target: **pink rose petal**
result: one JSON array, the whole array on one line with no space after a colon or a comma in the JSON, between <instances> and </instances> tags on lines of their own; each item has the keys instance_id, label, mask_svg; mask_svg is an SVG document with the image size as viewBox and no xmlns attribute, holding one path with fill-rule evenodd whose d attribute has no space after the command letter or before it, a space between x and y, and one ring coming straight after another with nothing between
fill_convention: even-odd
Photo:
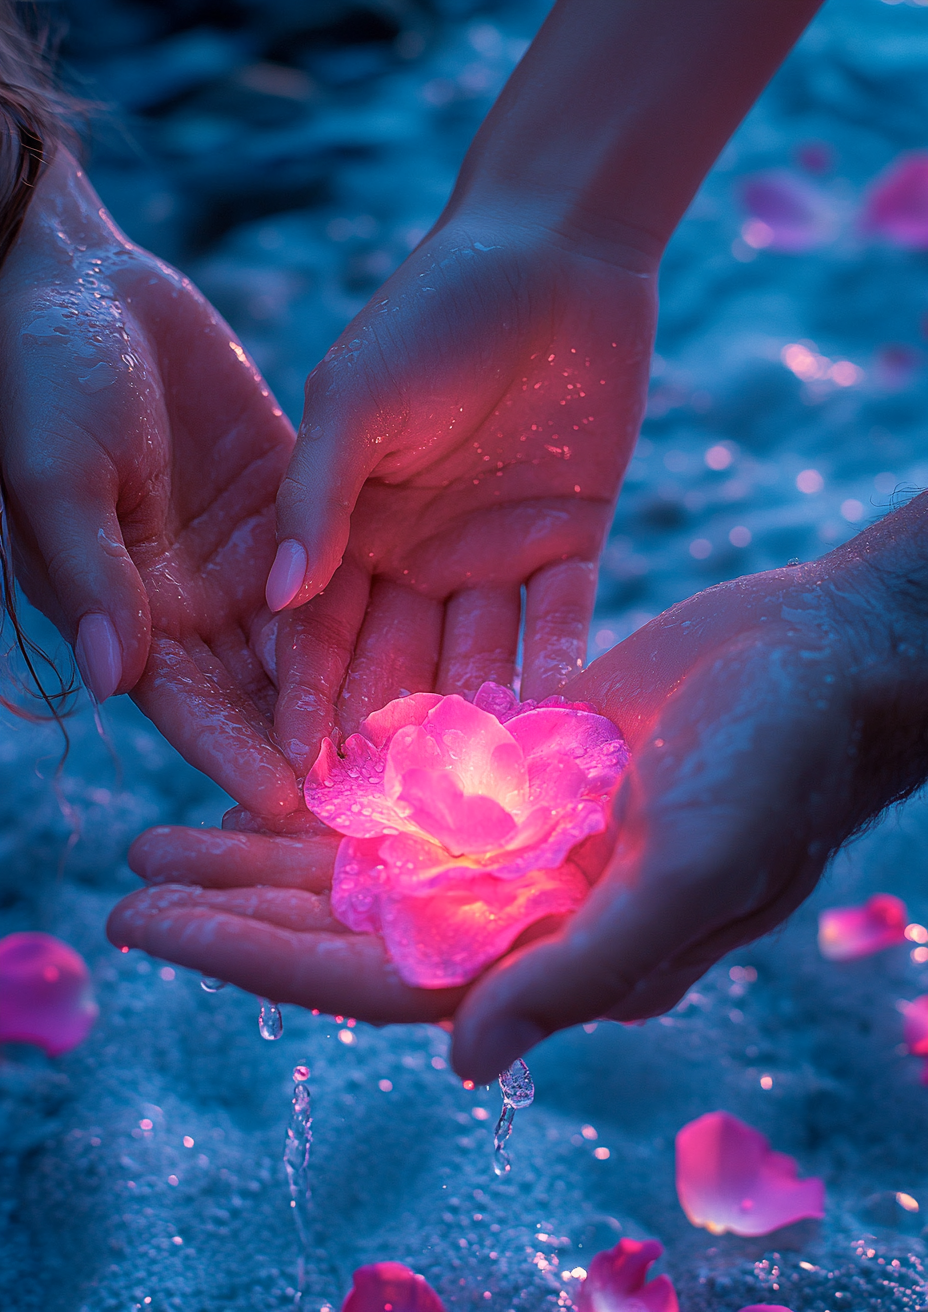
<instances>
[{"instance_id":1,"label":"pink rose petal","mask_svg":"<svg viewBox=\"0 0 928 1312\"><path fill-rule=\"evenodd\" d=\"M766 1137L727 1112L716 1111L692 1121L678 1132L676 1143L676 1180L679 1201L690 1222L715 1234L730 1232L743 1236L764 1235L800 1219L824 1216L824 1186L820 1178L797 1179L797 1164L792 1157L772 1151Z\"/></svg>"},{"instance_id":2,"label":"pink rose petal","mask_svg":"<svg viewBox=\"0 0 928 1312\"><path fill-rule=\"evenodd\" d=\"M637 1241L623 1238L613 1249L598 1253L592 1259L587 1277L582 1282L576 1300L576 1312L678 1312L678 1299L672 1282L665 1274L645 1283L648 1271L664 1250L657 1240Z\"/></svg>"},{"instance_id":3,"label":"pink rose petal","mask_svg":"<svg viewBox=\"0 0 928 1312\"><path fill-rule=\"evenodd\" d=\"M922 995L903 1006L904 1026L904 1040L911 1054L928 1058L928 995ZM928 1084L928 1059L923 1064L921 1079L922 1083Z\"/></svg>"},{"instance_id":4,"label":"pink rose petal","mask_svg":"<svg viewBox=\"0 0 928 1312\"><path fill-rule=\"evenodd\" d=\"M917 250L928 249L928 152L913 152L894 161L872 186L865 200L861 218L861 225L864 231L870 232L899 247Z\"/></svg>"},{"instance_id":5,"label":"pink rose petal","mask_svg":"<svg viewBox=\"0 0 928 1312\"><path fill-rule=\"evenodd\" d=\"M445 1312L444 1304L424 1278L398 1262L381 1262L358 1268L353 1275L353 1285L343 1302L341 1312Z\"/></svg>"},{"instance_id":6,"label":"pink rose petal","mask_svg":"<svg viewBox=\"0 0 928 1312\"><path fill-rule=\"evenodd\" d=\"M459 697L421 694L401 699L367 719L340 752L327 739L304 785L307 805L314 814L343 835L333 878L332 912L353 930L382 934L393 961L405 981L432 988L467 981L508 948L533 921L575 910L589 888L568 859L575 846L606 828L606 802L629 758L618 728L583 704L570 705L555 697L538 706L519 704L509 690L485 683L473 704Z\"/></svg>"},{"instance_id":7,"label":"pink rose petal","mask_svg":"<svg viewBox=\"0 0 928 1312\"><path fill-rule=\"evenodd\" d=\"M13 933L0 941L0 1042L10 1041L34 1044L51 1056L57 1056L77 1046L87 1035L96 1020L99 1010L93 996L88 968L82 957L69 945L50 935L38 932Z\"/></svg>"},{"instance_id":8,"label":"pink rose petal","mask_svg":"<svg viewBox=\"0 0 928 1312\"><path fill-rule=\"evenodd\" d=\"M832 908L822 912L819 918L818 944L822 955L831 960L841 961L859 958L906 941L905 930L908 920L907 906L898 898L888 894L874 894L863 906Z\"/></svg>"},{"instance_id":9,"label":"pink rose petal","mask_svg":"<svg viewBox=\"0 0 928 1312\"><path fill-rule=\"evenodd\" d=\"M743 232L745 240L751 245L792 253L804 252L831 240L836 234L837 227L835 211L828 197L818 186L787 170L775 170L743 180L740 187L742 203L750 218Z\"/></svg>"},{"instance_id":10,"label":"pink rose petal","mask_svg":"<svg viewBox=\"0 0 928 1312\"><path fill-rule=\"evenodd\" d=\"M791 1312L790 1309L782 1305L760 1304L754 1304L740 1309L740 1312Z\"/></svg>"}]
</instances>

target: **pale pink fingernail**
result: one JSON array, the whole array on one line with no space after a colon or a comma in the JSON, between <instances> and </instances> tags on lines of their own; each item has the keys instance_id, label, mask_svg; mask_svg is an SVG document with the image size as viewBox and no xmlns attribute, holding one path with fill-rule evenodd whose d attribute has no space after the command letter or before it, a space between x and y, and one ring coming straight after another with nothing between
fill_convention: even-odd
<instances>
[{"instance_id":1,"label":"pale pink fingernail","mask_svg":"<svg viewBox=\"0 0 928 1312\"><path fill-rule=\"evenodd\" d=\"M302 544L295 540L289 539L280 543L274 562L270 570L266 586L266 598L269 609L273 612L280 611L288 605L303 585L308 564L307 554Z\"/></svg>"},{"instance_id":2,"label":"pale pink fingernail","mask_svg":"<svg viewBox=\"0 0 928 1312\"><path fill-rule=\"evenodd\" d=\"M83 616L79 624L77 640L75 644L75 656L85 684L98 702L103 702L114 693L122 678L123 665L120 643L115 629L107 614L92 612Z\"/></svg>"}]
</instances>

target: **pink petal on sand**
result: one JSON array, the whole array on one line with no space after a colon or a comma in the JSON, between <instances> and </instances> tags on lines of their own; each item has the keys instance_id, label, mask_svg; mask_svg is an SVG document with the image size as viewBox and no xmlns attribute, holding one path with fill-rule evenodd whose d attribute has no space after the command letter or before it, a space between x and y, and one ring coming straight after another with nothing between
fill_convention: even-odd
<instances>
[{"instance_id":1,"label":"pink petal on sand","mask_svg":"<svg viewBox=\"0 0 928 1312\"><path fill-rule=\"evenodd\" d=\"M358 730L377 747L383 747L399 729L408 725L421 724L429 713L442 699L442 695L435 693L417 693L395 699L379 710L370 714L361 723Z\"/></svg>"},{"instance_id":2,"label":"pink petal on sand","mask_svg":"<svg viewBox=\"0 0 928 1312\"><path fill-rule=\"evenodd\" d=\"M344 756L339 756L331 739L324 740L318 756L304 783L304 795L307 806L319 819L338 832L356 837L367 837L404 828L404 819L385 795L383 782L386 754L359 734L353 734L344 743Z\"/></svg>"},{"instance_id":3,"label":"pink petal on sand","mask_svg":"<svg viewBox=\"0 0 928 1312\"><path fill-rule=\"evenodd\" d=\"M481 795L465 795L455 772L411 768L404 772L398 804L409 808L408 818L447 849L453 855L489 853L504 846L507 840L516 829L516 821L494 798Z\"/></svg>"},{"instance_id":4,"label":"pink petal on sand","mask_svg":"<svg viewBox=\"0 0 928 1312\"><path fill-rule=\"evenodd\" d=\"M682 1128L676 1136L676 1179L679 1202L691 1223L718 1235L729 1231L742 1236L761 1236L804 1218L821 1218L824 1214L824 1186L820 1178L797 1179L797 1163L789 1156L772 1151L765 1136L727 1112L719 1111L703 1115Z\"/></svg>"},{"instance_id":5,"label":"pink petal on sand","mask_svg":"<svg viewBox=\"0 0 928 1312\"><path fill-rule=\"evenodd\" d=\"M910 1053L917 1056L928 1057L928 995L922 995L903 1006L904 1026L904 1040Z\"/></svg>"},{"instance_id":6,"label":"pink petal on sand","mask_svg":"<svg viewBox=\"0 0 928 1312\"><path fill-rule=\"evenodd\" d=\"M629 760L629 752L624 739L615 725L603 716L561 707L540 707L510 721L506 726L523 751L531 780L540 775L554 758L565 758L574 762L583 772L587 779L586 795L604 794L613 787Z\"/></svg>"},{"instance_id":7,"label":"pink petal on sand","mask_svg":"<svg viewBox=\"0 0 928 1312\"><path fill-rule=\"evenodd\" d=\"M401 792L403 775L410 769L453 770L466 794L492 797L509 811L519 805L528 792L528 777L523 755L509 731L497 718L455 695L445 697L430 711L421 725L404 727L396 732L388 747L384 786L387 796L397 798Z\"/></svg>"},{"instance_id":8,"label":"pink petal on sand","mask_svg":"<svg viewBox=\"0 0 928 1312\"><path fill-rule=\"evenodd\" d=\"M865 200L861 220L863 231L874 233L893 244L906 249L928 249L928 152L914 152L897 159L873 184Z\"/></svg>"},{"instance_id":9,"label":"pink petal on sand","mask_svg":"<svg viewBox=\"0 0 928 1312\"><path fill-rule=\"evenodd\" d=\"M341 1312L445 1312L444 1304L424 1278L398 1262L381 1262L358 1268L353 1275L353 1285L343 1303Z\"/></svg>"},{"instance_id":10,"label":"pink petal on sand","mask_svg":"<svg viewBox=\"0 0 928 1312\"><path fill-rule=\"evenodd\" d=\"M749 245L792 253L807 251L832 239L836 232L836 215L828 197L820 188L788 170L775 170L745 179L740 184L742 205L750 217L742 234Z\"/></svg>"},{"instance_id":11,"label":"pink petal on sand","mask_svg":"<svg viewBox=\"0 0 928 1312\"><path fill-rule=\"evenodd\" d=\"M754 1304L740 1309L740 1312L791 1312L790 1309L782 1305L758 1304Z\"/></svg>"},{"instance_id":12,"label":"pink petal on sand","mask_svg":"<svg viewBox=\"0 0 928 1312\"><path fill-rule=\"evenodd\" d=\"M863 906L832 908L821 913L819 919L818 945L822 955L831 960L841 961L859 958L906 941L905 930L908 920L906 905L897 897L887 894L874 894Z\"/></svg>"},{"instance_id":13,"label":"pink petal on sand","mask_svg":"<svg viewBox=\"0 0 928 1312\"><path fill-rule=\"evenodd\" d=\"M576 1300L576 1312L678 1312L678 1300L672 1281L664 1274L646 1284L647 1272L664 1250L657 1240L638 1241L623 1238L613 1249L598 1253L592 1259L587 1277L582 1282Z\"/></svg>"},{"instance_id":14,"label":"pink petal on sand","mask_svg":"<svg viewBox=\"0 0 928 1312\"><path fill-rule=\"evenodd\" d=\"M0 1040L36 1044L50 1056L57 1056L73 1048L85 1038L97 1017L99 1008L93 998L88 968L82 957L69 945L50 935L38 932L13 933L0 941Z\"/></svg>"}]
</instances>

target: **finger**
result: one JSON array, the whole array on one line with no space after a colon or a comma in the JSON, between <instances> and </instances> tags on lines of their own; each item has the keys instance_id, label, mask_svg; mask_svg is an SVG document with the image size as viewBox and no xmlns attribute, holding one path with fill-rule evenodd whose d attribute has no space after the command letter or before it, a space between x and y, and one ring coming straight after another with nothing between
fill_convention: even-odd
<instances>
[{"instance_id":1,"label":"finger","mask_svg":"<svg viewBox=\"0 0 928 1312\"><path fill-rule=\"evenodd\" d=\"M147 592L126 548L115 510L116 480L106 458L98 450L99 466L75 466L64 459L65 470L37 467L14 461L7 474L7 499L24 589L73 645L77 663L86 686L100 703L115 693L129 691L141 676L148 654L150 635L150 613Z\"/></svg>"},{"instance_id":2,"label":"finger","mask_svg":"<svg viewBox=\"0 0 928 1312\"><path fill-rule=\"evenodd\" d=\"M528 580L527 588L521 693L523 699L542 699L557 692L567 680L582 668L586 654L588 629L595 601L597 567L593 562L573 559L550 565L538 571Z\"/></svg>"},{"instance_id":3,"label":"finger","mask_svg":"<svg viewBox=\"0 0 928 1312\"><path fill-rule=\"evenodd\" d=\"M139 706L189 762L206 773L252 813L284 816L299 807L301 799L291 766L267 738L268 726L251 702L244 698L222 665L205 648L192 654L174 640L155 634L147 667L133 694Z\"/></svg>"},{"instance_id":4,"label":"finger","mask_svg":"<svg viewBox=\"0 0 928 1312\"><path fill-rule=\"evenodd\" d=\"M421 990L404 985L388 959L382 941L374 935L337 934L324 931L302 933L199 904L189 890L164 888L137 892L120 902L109 917L107 932L114 945L140 948L152 955L227 981L259 996L377 1023L435 1021L451 1015L463 989Z\"/></svg>"},{"instance_id":5,"label":"finger","mask_svg":"<svg viewBox=\"0 0 928 1312\"><path fill-rule=\"evenodd\" d=\"M309 376L306 386L304 414L291 464L280 486L277 502L278 551L267 582L267 602L272 612L306 603L327 586L342 560L349 537L350 518L365 480L384 453L382 443L390 424L371 403L369 390L350 367L346 369L344 363L327 357Z\"/></svg>"},{"instance_id":6,"label":"finger","mask_svg":"<svg viewBox=\"0 0 928 1312\"><path fill-rule=\"evenodd\" d=\"M317 930L338 934L351 932L332 915L329 897L326 893L319 894L296 888L248 887L221 889L167 885L148 891L152 910L159 910L183 907L208 908L302 933Z\"/></svg>"},{"instance_id":7,"label":"finger","mask_svg":"<svg viewBox=\"0 0 928 1312\"><path fill-rule=\"evenodd\" d=\"M275 711L275 732L283 751L300 776L305 775L315 761L322 738L333 730L336 704L367 608L370 592L370 574L349 558L336 572L323 594L312 599L309 603L280 617L276 648L276 659L279 694Z\"/></svg>"},{"instance_id":8,"label":"finger","mask_svg":"<svg viewBox=\"0 0 928 1312\"><path fill-rule=\"evenodd\" d=\"M518 586L489 588L479 587L460 592L451 597L446 606L436 690L444 694L472 695L487 680L509 687L513 682L520 624L521 598Z\"/></svg>"},{"instance_id":9,"label":"finger","mask_svg":"<svg viewBox=\"0 0 928 1312\"><path fill-rule=\"evenodd\" d=\"M416 692L433 690L441 640L444 607L441 602L379 577L373 583L368 607L337 708L337 725L346 734L355 732L363 719L395 698Z\"/></svg>"},{"instance_id":10,"label":"finger","mask_svg":"<svg viewBox=\"0 0 928 1312\"><path fill-rule=\"evenodd\" d=\"M330 887L335 856L340 840L338 835L323 831L309 839L271 838L263 835L216 829L198 830L177 826L148 829L134 841L129 850L128 861L131 869L150 884L187 883L216 888L250 887L257 884L297 888L318 893Z\"/></svg>"}]
</instances>

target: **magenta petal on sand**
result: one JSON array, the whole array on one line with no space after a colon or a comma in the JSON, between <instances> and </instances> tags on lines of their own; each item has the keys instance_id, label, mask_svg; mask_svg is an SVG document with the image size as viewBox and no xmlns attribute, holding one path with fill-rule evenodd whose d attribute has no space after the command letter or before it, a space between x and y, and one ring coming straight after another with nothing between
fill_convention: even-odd
<instances>
[{"instance_id":1,"label":"magenta petal on sand","mask_svg":"<svg viewBox=\"0 0 928 1312\"><path fill-rule=\"evenodd\" d=\"M792 1310L782 1305L760 1304L754 1304L740 1309L740 1312L790 1312Z\"/></svg>"},{"instance_id":2,"label":"magenta petal on sand","mask_svg":"<svg viewBox=\"0 0 928 1312\"><path fill-rule=\"evenodd\" d=\"M353 1275L353 1284L342 1305L341 1312L445 1312L444 1304L423 1276L414 1273L408 1268L398 1262L381 1262L358 1268Z\"/></svg>"},{"instance_id":3,"label":"magenta petal on sand","mask_svg":"<svg viewBox=\"0 0 928 1312\"><path fill-rule=\"evenodd\" d=\"M678 1300L672 1281L664 1274L646 1283L648 1271L664 1250L657 1240L637 1241L623 1238L613 1249L595 1254L591 1262L588 1274L581 1284L575 1303L576 1312L678 1312Z\"/></svg>"},{"instance_id":4,"label":"magenta petal on sand","mask_svg":"<svg viewBox=\"0 0 928 1312\"><path fill-rule=\"evenodd\" d=\"M904 1026L904 1040L910 1054L928 1058L928 995L922 995L903 1006Z\"/></svg>"},{"instance_id":5,"label":"magenta petal on sand","mask_svg":"<svg viewBox=\"0 0 928 1312\"><path fill-rule=\"evenodd\" d=\"M899 247L918 250L928 249L928 152L914 152L897 159L873 184L865 200L861 218L861 226L864 231L872 233Z\"/></svg>"},{"instance_id":6,"label":"magenta petal on sand","mask_svg":"<svg viewBox=\"0 0 928 1312\"><path fill-rule=\"evenodd\" d=\"M34 1044L51 1056L57 1056L77 1046L87 1035L98 1015L98 1008L93 996L88 968L82 957L67 944L48 934L36 932L13 933L0 941L0 1042L10 1041Z\"/></svg>"},{"instance_id":7,"label":"magenta petal on sand","mask_svg":"<svg viewBox=\"0 0 928 1312\"><path fill-rule=\"evenodd\" d=\"M743 238L751 246L795 253L807 251L832 239L837 229L836 214L828 197L820 188L788 170L775 170L744 179L740 186L742 204L749 217L742 231Z\"/></svg>"},{"instance_id":8,"label":"magenta petal on sand","mask_svg":"<svg viewBox=\"0 0 928 1312\"><path fill-rule=\"evenodd\" d=\"M821 1218L824 1214L824 1184L819 1178L797 1179L797 1163L790 1156L772 1151L765 1136L727 1112L718 1111L702 1116L680 1129L676 1139L676 1179L679 1202L691 1223L717 1234L728 1232L743 1236L761 1236L804 1218Z\"/></svg>"},{"instance_id":9,"label":"magenta petal on sand","mask_svg":"<svg viewBox=\"0 0 928 1312\"><path fill-rule=\"evenodd\" d=\"M908 920L906 905L898 898L888 894L875 894L862 906L832 908L822 912L819 918L818 944L822 955L831 960L841 961L859 958L906 941L905 931Z\"/></svg>"}]
</instances>

